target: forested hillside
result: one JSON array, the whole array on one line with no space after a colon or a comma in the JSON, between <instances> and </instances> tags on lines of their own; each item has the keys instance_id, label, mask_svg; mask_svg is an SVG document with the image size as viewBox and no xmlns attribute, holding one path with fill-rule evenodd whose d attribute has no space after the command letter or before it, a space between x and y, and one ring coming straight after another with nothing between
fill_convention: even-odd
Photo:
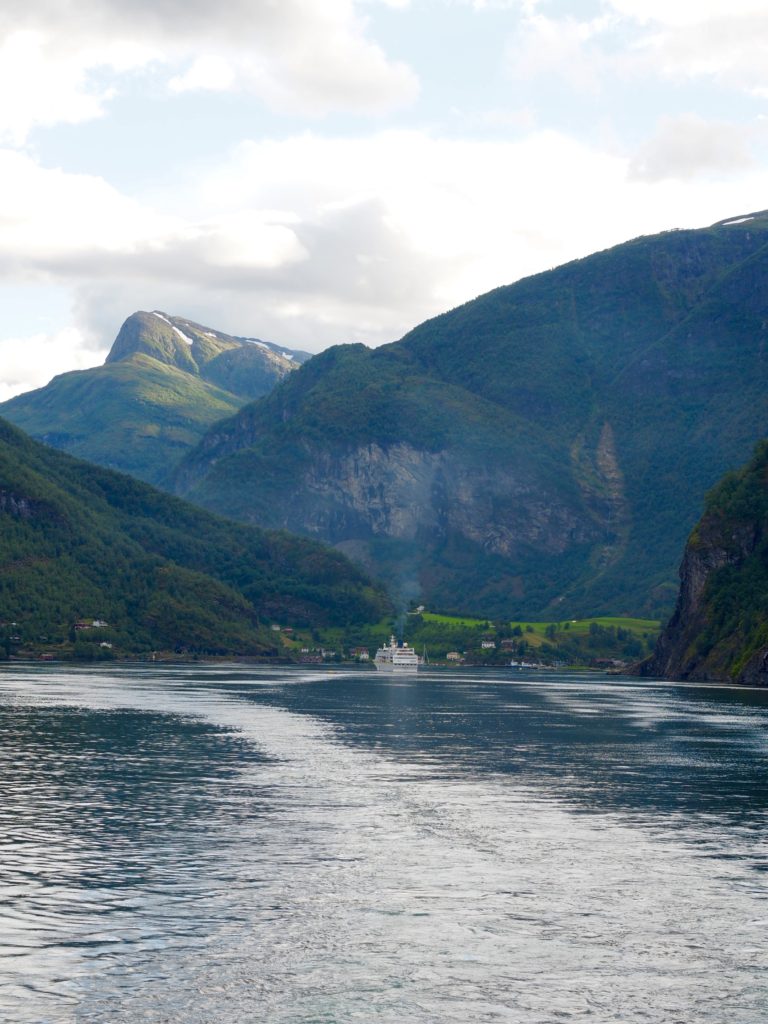
<instances>
[{"instance_id":1,"label":"forested hillside","mask_svg":"<svg viewBox=\"0 0 768 1024\"><path fill-rule=\"evenodd\" d=\"M316 543L223 520L130 478L77 460L36 443L0 419L0 617L6 637L18 634L23 641L111 643L116 651L177 650L212 653L265 654L274 650L268 624L333 625L377 621L389 608L385 595L341 555ZM95 621L109 625L73 633L75 623Z\"/></svg>"},{"instance_id":2,"label":"forested hillside","mask_svg":"<svg viewBox=\"0 0 768 1024\"><path fill-rule=\"evenodd\" d=\"M361 346L341 346L317 356L268 395L215 426L183 463L176 480L178 492L217 511L256 523L289 528L331 542L380 574L403 600L418 596L432 607L495 616L556 618L595 613L667 615L675 599L678 556L699 513L704 494L726 470L743 461L757 438L768 432L768 215L755 214L701 229L642 238L489 293L417 328L399 342L371 351Z\"/></svg>"}]
</instances>

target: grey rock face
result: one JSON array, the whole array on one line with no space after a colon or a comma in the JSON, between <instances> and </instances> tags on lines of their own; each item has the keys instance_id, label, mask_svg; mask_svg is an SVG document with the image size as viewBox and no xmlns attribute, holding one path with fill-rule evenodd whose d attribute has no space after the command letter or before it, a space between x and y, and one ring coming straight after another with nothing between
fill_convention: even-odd
<instances>
[{"instance_id":1,"label":"grey rock face","mask_svg":"<svg viewBox=\"0 0 768 1024\"><path fill-rule=\"evenodd\" d=\"M370 537L377 535L414 540L420 527L436 529L438 524L432 504L434 491L445 457L443 453L435 454L421 452L404 443L386 447L370 444L342 454L321 453L311 465L304 479L304 487L309 498L306 516L302 513L297 522L291 514L291 525L306 530L334 543L356 536Z\"/></svg>"},{"instance_id":2,"label":"grey rock face","mask_svg":"<svg viewBox=\"0 0 768 1024\"><path fill-rule=\"evenodd\" d=\"M604 529L591 513L579 509L506 465L487 465L467 458L465 453L448 450L429 452L400 441L389 445L370 443L342 450L313 449L300 477L270 506L271 523L333 544L367 567L381 568L388 558L380 552L397 550L394 592L401 586L396 580L407 578L409 594L418 595L424 589L413 581L427 573L435 551L451 542L499 560L507 577L514 578L516 558L533 550L555 559L577 544L592 544L603 539ZM471 603L472 594L461 597Z\"/></svg>"},{"instance_id":3,"label":"grey rock face","mask_svg":"<svg viewBox=\"0 0 768 1024\"><path fill-rule=\"evenodd\" d=\"M687 545L680 571L681 586L674 614L660 636L654 654L640 666L640 673L646 676L707 681L722 679L722 673L711 668L696 643L706 624L705 590L712 573L729 565L738 565L754 551L757 538L754 526L744 526L730 531L727 538L718 537L715 532L698 536ZM763 673L763 681L768 679L768 669L762 654L753 659L745 672L754 684ZM740 677L739 682L747 682L746 678Z\"/></svg>"},{"instance_id":4,"label":"grey rock face","mask_svg":"<svg viewBox=\"0 0 768 1024\"><path fill-rule=\"evenodd\" d=\"M34 511L34 504L29 498L4 491L0 491L0 511L7 513L15 517L26 519L33 519Z\"/></svg>"}]
</instances>

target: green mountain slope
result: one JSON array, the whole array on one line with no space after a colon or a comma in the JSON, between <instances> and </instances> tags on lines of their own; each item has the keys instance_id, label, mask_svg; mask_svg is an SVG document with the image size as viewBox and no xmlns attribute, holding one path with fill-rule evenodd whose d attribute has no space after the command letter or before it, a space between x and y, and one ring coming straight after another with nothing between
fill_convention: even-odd
<instances>
[{"instance_id":1,"label":"green mountain slope","mask_svg":"<svg viewBox=\"0 0 768 1024\"><path fill-rule=\"evenodd\" d=\"M0 622L15 623L24 638L66 638L77 619L109 622L109 637L119 650L180 649L224 653L268 653L273 646L265 623L335 625L378 620L388 607L384 595L342 556L313 542L222 520L131 478L77 460L36 443L0 419Z\"/></svg>"},{"instance_id":2,"label":"green mountain slope","mask_svg":"<svg viewBox=\"0 0 768 1024\"><path fill-rule=\"evenodd\" d=\"M332 542L384 576L403 597L417 596L446 610L475 610L482 615L559 617L599 613L662 614L674 601L676 563L705 491L768 430L768 401L765 387L768 310L768 214L640 239L490 293L418 327L399 342L371 352L360 346L343 346L316 357L269 395L217 426L184 461L177 477L177 491L215 510L269 526L283 526Z\"/></svg>"},{"instance_id":3,"label":"green mountain slope","mask_svg":"<svg viewBox=\"0 0 768 1024\"><path fill-rule=\"evenodd\" d=\"M642 674L692 680L729 680L756 685L768 685L768 440L759 444L752 459L742 470L728 474L707 496L704 515L689 538L680 571L681 587L675 612L660 637L654 655L642 667Z\"/></svg>"},{"instance_id":4,"label":"green mountain slope","mask_svg":"<svg viewBox=\"0 0 768 1024\"><path fill-rule=\"evenodd\" d=\"M0 413L37 439L82 458L129 473L153 483L161 482L169 469L201 438L208 427L269 390L308 357L307 353L291 352L254 339L236 338L168 314L138 312L128 318L119 333L103 367L61 374L44 387L0 404Z\"/></svg>"}]
</instances>

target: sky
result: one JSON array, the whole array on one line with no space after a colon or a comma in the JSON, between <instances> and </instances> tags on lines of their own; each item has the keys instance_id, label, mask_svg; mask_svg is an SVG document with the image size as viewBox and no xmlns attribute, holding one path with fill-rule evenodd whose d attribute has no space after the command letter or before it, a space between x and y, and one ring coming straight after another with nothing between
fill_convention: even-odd
<instances>
[{"instance_id":1,"label":"sky","mask_svg":"<svg viewBox=\"0 0 768 1024\"><path fill-rule=\"evenodd\" d=\"M341 341L377 345L398 338L418 323L495 287L644 234L708 224L768 207L768 9L764 0L235 0L219 6L200 0L2 0L0 21L0 400L44 384L55 374L101 363L124 319L137 309L163 310L233 334L253 336L314 352Z\"/></svg>"}]
</instances>

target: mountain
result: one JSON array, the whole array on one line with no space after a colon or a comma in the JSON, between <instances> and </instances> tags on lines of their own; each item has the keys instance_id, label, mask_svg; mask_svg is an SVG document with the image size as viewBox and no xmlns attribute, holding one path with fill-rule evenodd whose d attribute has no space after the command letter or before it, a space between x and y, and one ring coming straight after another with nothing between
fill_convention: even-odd
<instances>
[{"instance_id":1,"label":"mountain","mask_svg":"<svg viewBox=\"0 0 768 1024\"><path fill-rule=\"evenodd\" d=\"M279 381L309 357L307 353L288 350L260 340L233 337L181 318L158 312L136 312L123 325L103 366L56 376L47 386L0 403L0 413L32 436L69 453L156 483L203 435L210 424L238 410L243 404L268 392Z\"/></svg>"},{"instance_id":2,"label":"mountain","mask_svg":"<svg viewBox=\"0 0 768 1024\"><path fill-rule=\"evenodd\" d=\"M215 511L263 525L284 527L331 542L383 577L401 598L416 597L446 611L474 611L484 616L558 618L602 613L669 614L676 593L675 568L705 492L768 431L768 213L756 213L697 229L644 237L494 291L421 325L398 342L371 351L359 345L337 347L315 357L268 395L214 426L182 463L175 482L176 491Z\"/></svg>"},{"instance_id":3,"label":"mountain","mask_svg":"<svg viewBox=\"0 0 768 1024\"><path fill-rule=\"evenodd\" d=\"M654 655L641 666L642 674L677 679L704 680L727 680L754 685L768 685L768 440L757 445L753 458L741 471L728 474L707 496L705 512L689 538L680 570L681 584L677 604L671 620L661 634Z\"/></svg>"},{"instance_id":4,"label":"mountain","mask_svg":"<svg viewBox=\"0 0 768 1024\"><path fill-rule=\"evenodd\" d=\"M76 620L106 621L109 639L119 650L183 649L213 653L270 654L274 647L265 623L323 626L378 621L389 608L384 594L342 555L311 541L222 520L130 477L88 464L35 442L0 419L0 620L26 638L65 639Z\"/></svg>"}]
</instances>

